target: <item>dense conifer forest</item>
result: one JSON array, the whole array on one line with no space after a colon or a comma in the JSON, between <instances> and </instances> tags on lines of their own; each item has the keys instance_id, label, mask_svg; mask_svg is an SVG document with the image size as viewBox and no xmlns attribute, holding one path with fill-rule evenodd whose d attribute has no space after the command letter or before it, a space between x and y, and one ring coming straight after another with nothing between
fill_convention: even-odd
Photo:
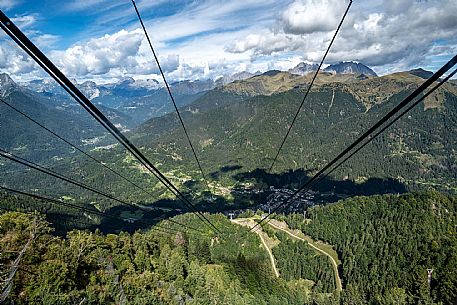
<instances>
[{"instance_id":1,"label":"dense conifer forest","mask_svg":"<svg viewBox=\"0 0 457 305\"><path fill-rule=\"evenodd\" d=\"M354 197L332 205L310 208L306 219L297 214L275 216L279 220L286 220L291 228L299 229L316 240L325 241L334 247L341 261L339 272L344 286L341 293L335 289L335 279L327 257L315 252L304 243L289 238L285 233L266 226L264 232L280 241L272 250L280 275L279 279L274 276L268 257L257 235L240 226L231 223L221 214L207 216L224 233L218 237L202 225L194 215L186 214L172 218L191 227L201 228L201 232L188 230L166 221L160 223L168 233L153 229L105 234L100 231L71 230L64 236L56 236L53 231L56 226L39 213L4 212L0 216L0 262L2 266L1 279L4 284L13 263L28 240L33 240L20 262L7 301L12 304L78 304L83 301L88 304L364 304L453 304L457 297L457 238L455 229L457 198L433 192L415 194ZM427 282L427 268L433 268L431 286ZM2 204L13 199L3 198Z\"/></svg>"},{"instance_id":2,"label":"dense conifer forest","mask_svg":"<svg viewBox=\"0 0 457 305\"><path fill-rule=\"evenodd\" d=\"M290 215L287 220L290 226L301 230L314 238L328 242L335 247L342 261L341 273L346 292L354 298L373 304L429 304L433 303L454 304L457 300L457 233L456 229L457 209L457 201L455 197L449 197L433 192L428 193L361 197L357 197L328 206L311 208L308 215L309 219L304 224L302 215ZM431 285L429 289L427 281L427 269L433 269Z\"/></svg>"}]
</instances>

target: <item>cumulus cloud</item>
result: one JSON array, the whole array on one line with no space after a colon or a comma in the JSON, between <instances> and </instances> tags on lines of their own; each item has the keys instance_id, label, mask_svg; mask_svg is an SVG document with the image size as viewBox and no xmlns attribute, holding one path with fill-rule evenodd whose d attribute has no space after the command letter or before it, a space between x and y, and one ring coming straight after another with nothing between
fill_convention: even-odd
<instances>
[{"instance_id":1,"label":"cumulus cloud","mask_svg":"<svg viewBox=\"0 0 457 305\"><path fill-rule=\"evenodd\" d=\"M457 2L453 1L441 0L443 1L416 2L410 3L407 9L397 13L386 12L372 13L355 21L351 30L343 31L336 45L331 58L340 57L347 59L350 55L351 59L362 61L370 65L381 67L390 64L396 64L400 67L410 67L425 64L428 56L434 55L438 47L444 56L452 48L457 45Z\"/></svg>"},{"instance_id":2,"label":"cumulus cloud","mask_svg":"<svg viewBox=\"0 0 457 305\"><path fill-rule=\"evenodd\" d=\"M121 66L127 68L135 65L136 61L135 56L138 52L143 36L140 31L130 32L122 30L112 35L106 35L100 38L91 39L83 45L78 44L71 47L64 51L54 52L53 56L66 73L77 76L83 76L89 74L96 75L108 73L111 69L120 67Z\"/></svg>"},{"instance_id":3,"label":"cumulus cloud","mask_svg":"<svg viewBox=\"0 0 457 305\"><path fill-rule=\"evenodd\" d=\"M121 30L111 35L91 39L84 43L75 44L65 50L48 52L51 59L68 77L82 79L110 79L121 78L125 76L133 76L156 75L160 73L144 37L144 33L139 29L131 31ZM27 78L27 76L39 74L41 70L28 55L23 52L11 42L7 43L0 44L0 71L9 73L19 80ZM180 57L174 53L158 57L164 73L169 73L178 69L180 62ZM59 37L54 35L32 33L33 41L40 47L50 46L57 41Z\"/></svg>"},{"instance_id":4,"label":"cumulus cloud","mask_svg":"<svg viewBox=\"0 0 457 305\"><path fill-rule=\"evenodd\" d=\"M212 78L245 70L252 72L273 68L287 69L301 61L316 62L320 61L348 4L348 0L238 0L222 2L215 0L206 0L199 2L192 2L169 16L146 16L145 21L162 65L170 81L185 79ZM382 73L424 65L439 65L439 60L457 52L457 2L453 0L374 0L370 1L355 1L327 57L327 63L345 60L355 60L374 67L376 72ZM69 2L61 11L77 12L85 16L99 16L77 35L89 40L73 43L64 49L48 52L52 47L65 45L66 38L39 32L35 28L41 24L39 16L35 14L16 16L15 22L22 24L35 41L68 76L80 79L112 79L130 76L141 78L155 77L159 72L134 13L126 14L125 10L132 7L121 0L89 0L83 3ZM14 57L14 52L6 55L12 60L1 60L0 70L14 73L31 70L30 60L22 55ZM146 0L137 2L143 9L151 5L167 5L165 0L150 1ZM119 28L112 28L110 35L101 35L107 31L107 24L118 24ZM107 13L99 13L106 9Z\"/></svg>"},{"instance_id":5,"label":"cumulus cloud","mask_svg":"<svg viewBox=\"0 0 457 305\"><path fill-rule=\"evenodd\" d=\"M427 63L434 54L450 55L457 45L457 2L453 0L434 0L426 1L404 0L391 0L382 5L366 10L366 5L358 7L355 2L327 58L328 62L344 60L356 60L375 67L381 72L389 72L390 68L395 66L397 70L411 67ZM303 60L316 61L320 60L344 12L346 3L342 1L329 1L300 0L293 3L283 12L277 22L277 26L266 33L248 35L227 45L226 51L237 53L250 52L254 61L257 57L284 52L301 52ZM322 7L318 4L326 2Z\"/></svg>"},{"instance_id":6,"label":"cumulus cloud","mask_svg":"<svg viewBox=\"0 0 457 305\"><path fill-rule=\"evenodd\" d=\"M5 71L11 74L19 74L19 75L31 73L35 71L37 66L33 60L24 53L21 52L12 46L6 45L8 44L0 45L0 71Z\"/></svg>"},{"instance_id":7,"label":"cumulus cloud","mask_svg":"<svg viewBox=\"0 0 457 305\"><path fill-rule=\"evenodd\" d=\"M254 50L254 53L258 54L269 55L275 52L281 51L285 51L298 48L298 47L292 36L287 35L283 33L278 34L270 32L267 32L263 34L251 34L247 36L244 40L238 41L226 47L227 51L235 53L241 53L245 52L249 50Z\"/></svg>"},{"instance_id":8,"label":"cumulus cloud","mask_svg":"<svg viewBox=\"0 0 457 305\"><path fill-rule=\"evenodd\" d=\"M162 5L162 7L170 6L167 0L142 0L137 1L157 52L162 66L170 81L185 79L198 79L218 76L237 71L243 67L252 68L249 56L227 52L224 48L225 43L238 35L253 24L259 27L271 22L277 14L279 7L284 7L284 3L273 0L235 0L222 3L216 0L209 0L187 3L170 15L163 16L149 13L147 7ZM159 72L141 31L137 30L139 25L130 3L120 0L90 0L86 1L70 1L58 9L60 14L77 13L84 17L89 16L96 21L89 21L86 27L73 37L94 38L76 43L70 39L71 45L64 49L48 51L65 45L68 36L57 37L41 35L40 39L35 38L34 42L40 44L53 61L69 76L81 80L88 79L99 80L130 76L137 78L155 77ZM111 26L118 25L127 29L123 32ZM37 23L35 27L40 27L42 23ZM108 31L114 31L107 35L103 35Z\"/></svg>"},{"instance_id":9,"label":"cumulus cloud","mask_svg":"<svg viewBox=\"0 0 457 305\"><path fill-rule=\"evenodd\" d=\"M303 0L301 1L297 1L293 3L283 12L280 20L285 33L300 34L335 30L341 18L341 12L343 12L346 6L345 2L341 0Z\"/></svg>"},{"instance_id":10,"label":"cumulus cloud","mask_svg":"<svg viewBox=\"0 0 457 305\"><path fill-rule=\"evenodd\" d=\"M100 38L93 38L83 44L77 44L63 51L59 51L53 52L52 57L65 73L73 77L82 77L108 74L107 76L127 74L153 74L159 72L157 66L153 61L150 53L141 52L140 48L144 40L144 34L140 29L132 31L122 30L111 35L106 35ZM166 71L172 71L176 69L179 64L179 57L176 55L168 55L170 56L160 58L162 67Z\"/></svg>"},{"instance_id":11,"label":"cumulus cloud","mask_svg":"<svg viewBox=\"0 0 457 305\"><path fill-rule=\"evenodd\" d=\"M327 40L326 39L331 35L324 33L325 34L312 33L307 35L307 39L304 39L300 36L284 33L284 32L265 31L259 34L248 34L245 39L236 41L226 46L224 50L234 53L243 53L251 50L254 59L260 56L274 55L286 52L301 50L314 50L321 47ZM316 56L315 57L316 52L311 51L307 53L308 58L305 60L315 60Z\"/></svg>"}]
</instances>

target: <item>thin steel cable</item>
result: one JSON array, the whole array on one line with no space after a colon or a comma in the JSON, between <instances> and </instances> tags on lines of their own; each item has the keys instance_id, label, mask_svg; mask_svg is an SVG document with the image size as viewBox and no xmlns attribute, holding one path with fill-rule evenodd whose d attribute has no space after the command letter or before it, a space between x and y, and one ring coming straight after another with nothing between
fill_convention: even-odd
<instances>
[{"instance_id":1,"label":"thin steel cable","mask_svg":"<svg viewBox=\"0 0 457 305\"><path fill-rule=\"evenodd\" d=\"M0 156L5 158L11 161L21 164L25 166L36 170L53 177L59 179L77 186L90 191L114 201L127 205L138 208L138 206L134 204L130 203L97 189L90 186L84 183L78 181L56 172L50 169L28 160L15 155L0 148Z\"/></svg>"},{"instance_id":2,"label":"thin steel cable","mask_svg":"<svg viewBox=\"0 0 457 305\"><path fill-rule=\"evenodd\" d=\"M318 74L331 47L343 23L352 4L352 0L350 1L342 18L327 49L315 73L309 86L308 87L306 92L299 107L296 112L284 138L283 139L277 152L272 163L269 168L268 173L271 173L275 164L284 145L298 116L310 91Z\"/></svg>"},{"instance_id":3,"label":"thin steel cable","mask_svg":"<svg viewBox=\"0 0 457 305\"><path fill-rule=\"evenodd\" d=\"M325 166L310 179L301 187L287 198L256 224L250 231L263 223L263 222L280 208L286 204L293 198L318 179L321 175L335 164L347 154L384 124L397 113L405 107L422 92L440 78L445 73L453 67L457 62L457 54L448 62L415 90L382 118L345 149L336 157Z\"/></svg>"},{"instance_id":4,"label":"thin steel cable","mask_svg":"<svg viewBox=\"0 0 457 305\"><path fill-rule=\"evenodd\" d=\"M48 197L37 195L38 194L29 193L2 186L0 184L0 189L4 190L5 191L14 193L26 196L45 201L51 202L58 205L66 207L69 207L100 216L117 219L116 217L107 214L97 210L88 208L83 206L76 205L69 202L66 202Z\"/></svg>"},{"instance_id":5,"label":"thin steel cable","mask_svg":"<svg viewBox=\"0 0 457 305\"><path fill-rule=\"evenodd\" d=\"M129 143L124 143L122 137L125 137L114 126L114 131L110 131L109 123L113 126L105 117L99 118L92 110L92 108L99 112L97 108L65 77L46 57L28 39L11 21L6 21L5 23L17 31L19 35L33 46L35 51L44 58L44 60L54 68L55 72L51 71L50 68L43 63L40 58L31 51L2 23L0 23L0 27L28 54L52 77L87 111L103 126L143 165L180 200L204 222L214 227L217 232L221 233L202 213L198 211L182 193L177 190L175 186L169 182L167 178L150 163L149 160L143 161L141 156L136 153L136 147L130 148ZM6 20L10 20L0 11L0 19L6 18ZM63 80L59 79L57 75L63 76ZM120 134L120 138L116 133L116 130Z\"/></svg>"},{"instance_id":6,"label":"thin steel cable","mask_svg":"<svg viewBox=\"0 0 457 305\"><path fill-rule=\"evenodd\" d=\"M211 194L210 187L205 174L202 168L200 160L197 156L196 151L193 145L181 115L171 91L171 90L161 66L157 55L156 54L149 36L144 24L141 16L134 0L131 0L143 30L148 42L153 55L169 95L174 107L176 113L178 117L191 149L197 164L207 188L208 192Z\"/></svg>"},{"instance_id":7,"label":"thin steel cable","mask_svg":"<svg viewBox=\"0 0 457 305\"><path fill-rule=\"evenodd\" d=\"M327 177L354 155L356 154L368 144L376 138L406 114L423 101L432 93L446 82L453 76L457 73L457 68L445 78L442 80L420 98L387 124L374 135L369 137L369 139L365 142L329 171L325 174L321 176L316 180L300 192L305 194L311 190L313 186L317 185L319 183ZM287 208L287 204L283 209ZM267 222L269 222L270 218Z\"/></svg>"},{"instance_id":8,"label":"thin steel cable","mask_svg":"<svg viewBox=\"0 0 457 305\"><path fill-rule=\"evenodd\" d=\"M27 54L28 54L33 57L44 70L50 74L53 73L47 69L31 52L26 49L23 50L27 52ZM206 233L201 231L201 230L188 226L171 219L168 219L169 221L181 226L187 227L193 230L201 233L206 234ZM140 205L136 206L144 211L151 211L147 208L149 207L144 207ZM15 42L19 45L21 45L21 42L12 37ZM71 94L70 95L76 99L78 98L70 91L66 91ZM55 80L62 86L64 86L63 82L62 84L58 79ZM0 22L0 27L6 31L8 29L3 28L3 26ZM160 180L160 177L156 176L159 180ZM66 88L63 89L67 90Z\"/></svg>"},{"instance_id":9,"label":"thin steel cable","mask_svg":"<svg viewBox=\"0 0 457 305\"><path fill-rule=\"evenodd\" d=\"M0 27L26 52L53 78L87 111L109 132L144 166L163 184L204 222L214 229L217 233L222 234L207 218L204 214L197 210L195 206L172 184L170 180L163 175L114 125L93 105L55 65L27 38L1 10L0 12Z\"/></svg>"},{"instance_id":10,"label":"thin steel cable","mask_svg":"<svg viewBox=\"0 0 457 305\"><path fill-rule=\"evenodd\" d=\"M62 86L64 90L65 90L87 111L104 127L107 129L109 128L104 121L93 115L91 111L83 102L79 100L78 96L77 96L45 65L41 61L37 56L33 53L17 38L14 35L8 28L3 25L5 24L0 23L0 26L21 48L39 64L49 75L55 79L58 84ZM165 184L161 177L154 172L152 172L155 177L162 183ZM174 195L180 198L173 190L170 190ZM11 26L11 24L8 20L6 23ZM113 136L119 141L120 141L114 134ZM138 157L135 154L131 152L136 158ZM168 188L167 185L164 186ZM1 13L0 17L2 17Z\"/></svg>"},{"instance_id":11,"label":"thin steel cable","mask_svg":"<svg viewBox=\"0 0 457 305\"><path fill-rule=\"evenodd\" d=\"M32 122L53 135L62 141L78 151L90 159L99 164L111 172L129 183L142 191L147 194L153 196L152 194L142 187L138 185L115 170L108 166L100 160L94 157L77 146L56 133L34 119L25 113L8 103L4 99L0 98L0 102L1 102L13 110Z\"/></svg>"},{"instance_id":12,"label":"thin steel cable","mask_svg":"<svg viewBox=\"0 0 457 305\"><path fill-rule=\"evenodd\" d=\"M93 192L103 196L109 199L114 200L122 204L137 208L147 213L151 211L146 207L126 202L92 187L80 182L63 175L55 172L47 168L35 163L7 152L0 148L0 156L1 156L15 162L31 168L53 177L67 182L82 188ZM186 228L192 230L196 231L200 233L205 233L200 230L196 228L183 224L174 220L170 219L169 221Z\"/></svg>"},{"instance_id":13,"label":"thin steel cable","mask_svg":"<svg viewBox=\"0 0 457 305\"><path fill-rule=\"evenodd\" d=\"M108 218L115 220L119 220L127 223L127 220L121 217L114 216L97 210L96 209L92 209L67 202L49 197L18 190L6 187L0 185L0 189L9 192L14 193L33 198L39 200L48 202L65 207L68 207L79 210L96 215ZM180 230L164 227L160 225L155 225L149 224L141 220L137 220L134 222L140 222L147 225L151 225L151 229L160 228L158 229L166 230L168 229L176 232L180 232ZM1 208L7 210L5 209L12 210L7 208Z\"/></svg>"},{"instance_id":14,"label":"thin steel cable","mask_svg":"<svg viewBox=\"0 0 457 305\"><path fill-rule=\"evenodd\" d=\"M419 99L408 107L406 110L396 117L386 125L373 136L371 136L368 140L349 155L326 174L317 180L315 184L319 183L320 181L324 179L332 173L337 169L344 163L368 144L376 138L397 121L416 106L423 101L432 93L446 82L457 73L457 68L445 78L442 80L431 89Z\"/></svg>"}]
</instances>

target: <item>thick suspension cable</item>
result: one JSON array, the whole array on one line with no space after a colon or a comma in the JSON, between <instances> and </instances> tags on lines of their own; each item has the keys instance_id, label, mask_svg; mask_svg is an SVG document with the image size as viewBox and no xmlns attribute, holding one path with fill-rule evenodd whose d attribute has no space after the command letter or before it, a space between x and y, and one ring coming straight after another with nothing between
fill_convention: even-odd
<instances>
[{"instance_id":1,"label":"thick suspension cable","mask_svg":"<svg viewBox=\"0 0 457 305\"><path fill-rule=\"evenodd\" d=\"M200 160L197 156L196 151L193 145L181 115L174 98L161 66L157 55L155 51L143 21L136 4L134 0L131 0L132 3L137 15L141 25L144 33L149 45L156 63L160 72L165 85L169 96L173 104L176 113L178 117L184 132L197 164L200 172L205 183L207 188L208 192L211 193L210 187L208 181L204 172L202 168Z\"/></svg>"},{"instance_id":2,"label":"thick suspension cable","mask_svg":"<svg viewBox=\"0 0 457 305\"><path fill-rule=\"evenodd\" d=\"M85 106L73 92L68 88L66 86L49 68L42 63L40 59L25 46L20 40L15 37L13 33L10 33L8 29L0 22L0 26L16 43L19 46L33 59L52 77L53 77L56 82L72 97L87 111L92 115L89 109ZM97 117L93 118L98 121L104 128L107 128L104 122ZM164 183L158 175L154 172L152 172L155 177L162 183ZM171 190L174 195L178 197L175 192Z\"/></svg>"},{"instance_id":3,"label":"thick suspension cable","mask_svg":"<svg viewBox=\"0 0 457 305\"><path fill-rule=\"evenodd\" d=\"M51 130L28 115L10 104L4 100L5 99L0 98L0 102L1 102L13 110L27 119L40 127L56 137L76 150L86 156L86 157L99 164L111 172L129 183L150 196L154 196L150 192L145 189L118 172L110 167L100 160L94 157L80 148L76 145L67 140L58 134Z\"/></svg>"},{"instance_id":4,"label":"thick suspension cable","mask_svg":"<svg viewBox=\"0 0 457 305\"><path fill-rule=\"evenodd\" d=\"M220 234L222 234L211 222L204 214L199 211L195 207L184 194L177 189L170 180L163 175L120 131L111 121L107 119L93 103L89 101L73 83L22 33L22 32L0 9L0 27L55 80L87 111L109 132L146 168L168 189L190 209L204 222Z\"/></svg>"},{"instance_id":5,"label":"thick suspension cable","mask_svg":"<svg viewBox=\"0 0 457 305\"><path fill-rule=\"evenodd\" d=\"M271 173L276 162L287 139L302 108L307 97L310 92L316 78L317 78L318 74L333 43L343 23L352 4L352 0L350 1L339 24L329 45L313 77L301 102L286 133L281 143L272 163L269 168L268 173Z\"/></svg>"},{"instance_id":6,"label":"thick suspension cable","mask_svg":"<svg viewBox=\"0 0 457 305\"><path fill-rule=\"evenodd\" d=\"M336 166L324 175L319 178L314 185L321 181L327 177L337 169L350 158L357 153L381 134L392 125L415 107L420 103L425 100L428 96L441 86L457 73L457 68L445 78L442 80L431 89L419 99L411 105L399 115L392 120L374 135L369 137L369 139L355 150L343 160L339 162Z\"/></svg>"},{"instance_id":7,"label":"thick suspension cable","mask_svg":"<svg viewBox=\"0 0 457 305\"><path fill-rule=\"evenodd\" d=\"M269 217L284 205L289 203L296 195L300 193L320 177L324 173L358 145L367 138L396 114L409 104L412 101L422 92L436 81L456 64L457 64L457 54L448 62L415 90L382 118L358 138L318 172L302 186L277 206L250 230L251 231L255 228L260 225Z\"/></svg>"},{"instance_id":8,"label":"thick suspension cable","mask_svg":"<svg viewBox=\"0 0 457 305\"><path fill-rule=\"evenodd\" d=\"M0 10L0 21L4 16L6 19L6 25L11 27L18 32L22 39L31 44L38 56L34 53L20 40L2 23L0 23L0 27L28 54L52 77L87 111L103 126L109 131L111 130L106 121L110 122L101 114L104 117L100 118L95 114L93 113L91 107L95 108L99 112L97 108L59 71L47 58L43 53L36 48L33 44ZM151 167L147 165L148 159L145 164L135 152L136 146L133 150L129 148L127 144L123 142L122 137L118 137L115 132L110 132L122 145L159 180L163 184L179 199L204 222L212 226L212 224L201 212L197 211L187 198L171 184L171 186L167 184L168 179L161 174L151 163ZM43 57L47 64L51 64L51 68L45 65L39 57L40 54ZM62 81L58 76L64 77ZM114 127L114 131L120 132ZM219 234L221 232L214 227ZM54 71L50 70L54 67Z\"/></svg>"},{"instance_id":9,"label":"thick suspension cable","mask_svg":"<svg viewBox=\"0 0 457 305\"><path fill-rule=\"evenodd\" d=\"M456 69L432 88L428 91L420 98L413 103L409 107L396 117L393 119L375 134L369 137L367 141L360 146L336 165L329 171L320 177L312 183L305 188L301 190L301 193L304 194L308 192L315 186L326 178L345 163L349 159L356 154L368 144L380 135L397 121L419 104L423 101L431 94L440 87L452 77L457 73L457 69ZM287 208L287 204L283 209ZM270 218L267 222L271 219Z\"/></svg>"}]
</instances>

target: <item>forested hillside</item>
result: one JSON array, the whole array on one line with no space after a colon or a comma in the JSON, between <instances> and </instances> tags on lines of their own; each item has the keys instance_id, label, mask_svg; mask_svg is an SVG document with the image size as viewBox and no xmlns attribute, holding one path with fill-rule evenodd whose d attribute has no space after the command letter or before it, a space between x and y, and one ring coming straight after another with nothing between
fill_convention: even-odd
<instances>
[{"instance_id":1,"label":"forested hillside","mask_svg":"<svg viewBox=\"0 0 457 305\"><path fill-rule=\"evenodd\" d=\"M254 197L242 196L232 190L247 188L264 188L269 185L291 188L297 187L406 96L424 80L407 72L380 77L357 81L354 77L321 75L316 86L309 95L272 173L266 173L296 109L303 96L306 84L296 85L299 80L307 81L307 77L287 76L295 81L268 95L246 94L241 88L248 88L259 78L271 87L279 74L258 76L209 91L191 104L180 109L219 208L235 204L239 207L246 207L255 203ZM338 193L340 197L364 194L393 193L434 188L452 194L456 192L457 130L456 85L450 82L403 118L369 145L317 187L317 191ZM18 146L26 140L37 139L36 143L42 143L37 151L45 149L39 156L52 164L53 170L79 178L96 187L103 188L130 201L146 204L174 198L155 177L150 176L120 145L103 145L91 150L94 144L82 146L90 153L147 190L149 194L137 189L85 157L80 157L74 153L64 156L56 155L54 147L56 140L50 141L50 136L28 125L19 126L24 132L15 141L23 140L11 146L19 156L29 156L35 151L35 147ZM160 170L180 189L186 192L200 204L207 204L208 194L176 115L172 113L149 121L127 134L131 139ZM68 196L76 200L93 200L94 195L2 159L7 171L7 185L21 184L28 189L45 189L47 185L54 185L50 195ZM102 198L97 198L97 205L103 210L115 204ZM61 130L64 135L77 133L78 129ZM8 133L16 132L15 122L11 122ZM54 122L45 117L44 123ZM20 99L10 100L19 104ZM23 111L34 111L23 107Z\"/></svg>"},{"instance_id":2,"label":"forested hillside","mask_svg":"<svg viewBox=\"0 0 457 305\"><path fill-rule=\"evenodd\" d=\"M287 235L268 226L264 228L270 237L278 239L272 251L280 274L279 279L274 276L267 254L256 234L247 232L246 228L231 223L222 215L207 215L221 231L222 235L214 235L191 214L176 216L174 220L193 228L200 228L199 232L165 221L161 222L167 233L153 229L131 233L103 234L99 231L70 231L64 238L52 235L54 224L50 224L38 214L7 212L0 215L0 247L1 278L4 284L13 262L29 240L31 244L20 261L8 300L14 300L16 304L75 304L83 301L89 304L327 304L393 304L454 304L457 299L457 240L455 225L457 217L457 199L432 192L415 194L357 197L326 206L311 208L305 221L302 215L283 216L292 228L298 228L315 239L325 241L334 246L342 263L339 272L343 282L343 292L336 292L333 272L327 257L311 249L304 242L291 240ZM433 269L430 289L427 282L427 269Z\"/></svg>"},{"instance_id":3,"label":"forested hillside","mask_svg":"<svg viewBox=\"0 0 457 305\"><path fill-rule=\"evenodd\" d=\"M429 193L362 197L357 197L323 207L317 206L308 210L307 221L303 222L303 215L288 215L288 222L291 227L300 229L306 234L334 245L342 261L341 273L346 297L353 300L352 304L444 304L455 304L457 300L457 234L456 230L457 212L457 199L433 192ZM431 285L429 290L427 280L427 269L433 269Z\"/></svg>"},{"instance_id":4,"label":"forested hillside","mask_svg":"<svg viewBox=\"0 0 457 305\"><path fill-rule=\"evenodd\" d=\"M204 234L189 230L183 232L181 227L165 222L161 223L171 231L171 235L154 230L132 234L124 233L103 235L98 231L72 231L64 238L52 236L49 224L37 214L14 213L0 214L0 263L9 266L27 241L32 238L31 245L20 263L20 267L14 279L13 287L7 300L16 304L73 304L83 302L90 304L275 304L312 304L313 299L332 300L332 296L321 294L311 289L309 283L301 279L278 279L274 277L266 254L256 234L246 234L247 229L231 224L222 216L211 216L211 220L224 232L222 236L212 236L203 227ZM195 216L187 214L173 219L190 226L200 225ZM9 268L2 267L2 276L8 272Z\"/></svg>"},{"instance_id":5,"label":"forested hillside","mask_svg":"<svg viewBox=\"0 0 457 305\"><path fill-rule=\"evenodd\" d=\"M43 129L20 113L21 112L69 141L85 150L89 150L99 146L103 146L114 143L112 139L106 137L106 132L98 123L88 116L78 104L68 98L44 96L26 89L16 84L5 74L0 74L0 120L1 124L0 135L0 148L33 161L43 161L48 164L56 164L60 161L79 157L71 147ZM129 125L129 118L116 110L101 106L100 108L114 123L124 127ZM8 165L6 169L12 169Z\"/></svg>"},{"instance_id":6,"label":"forested hillside","mask_svg":"<svg viewBox=\"0 0 457 305\"><path fill-rule=\"evenodd\" d=\"M457 133L455 121L457 113L455 106L457 97L453 94L445 92L440 107L424 109L424 103L416 108L405 118L401 120L333 175L335 180L347 179L359 183L364 182L371 178L394 178L412 189L422 188L426 185L437 187L450 192L455 192L455 153ZM229 185L247 178L249 172L258 169L268 169L295 110L303 95L303 90L294 90L269 96L259 96L204 112L197 112L186 120L194 143L199 143L199 153L205 170ZM329 160L334 157L353 140L403 99L413 89L407 89L389 97L382 103L370 105L368 111L365 104L338 86L325 86L311 93L279 158L274 172L279 174L292 170L304 169L313 172L320 168ZM179 172L186 172L192 159L178 125L174 129L155 140L145 135L153 133L152 128L142 132L142 136L136 141L150 151L150 154L166 167L172 163L174 169L180 168ZM222 169L226 165L238 166L237 170L226 173Z\"/></svg>"},{"instance_id":7,"label":"forested hillside","mask_svg":"<svg viewBox=\"0 0 457 305\"><path fill-rule=\"evenodd\" d=\"M327 256L319 254L305 243L301 241L292 240L285 232L275 232L274 235L278 237L280 241L279 245L273 248L273 254L277 261L280 274L287 280L300 279L307 279L312 281L316 284L315 288L317 291L331 293L336 289L332 267L330 262Z\"/></svg>"}]
</instances>

